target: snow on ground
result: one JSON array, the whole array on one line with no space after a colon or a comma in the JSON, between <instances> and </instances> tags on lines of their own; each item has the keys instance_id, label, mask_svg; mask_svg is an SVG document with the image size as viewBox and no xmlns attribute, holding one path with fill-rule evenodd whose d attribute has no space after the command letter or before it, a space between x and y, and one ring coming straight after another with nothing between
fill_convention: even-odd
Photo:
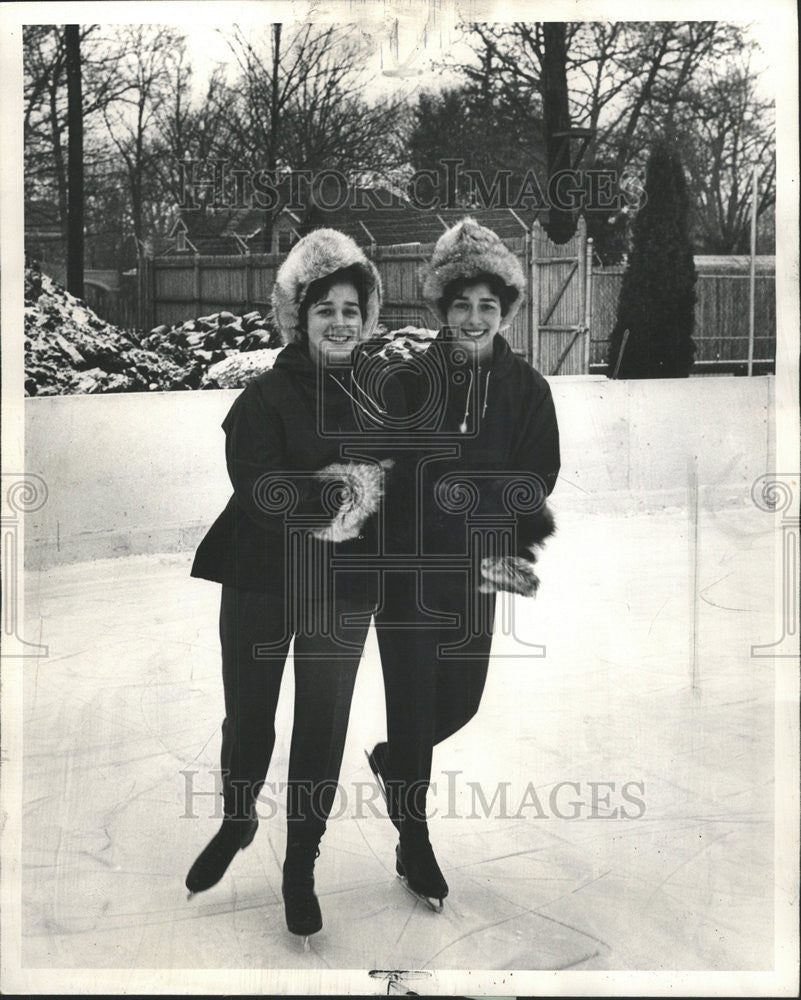
<instances>
[{"instance_id":1,"label":"snow on ground","mask_svg":"<svg viewBox=\"0 0 801 1000\"><path fill-rule=\"evenodd\" d=\"M183 882L188 866L216 828L214 788L222 707L217 630L218 586L188 578L191 555L150 555L64 566L27 579L25 639L48 644L49 656L25 662L22 965L53 968L757 970L773 965L773 836L774 660L750 657L751 644L773 641L773 520L754 509L702 513L699 528L698 600L693 614L691 533L685 512L609 518L561 515L560 530L540 562L542 585L537 601L513 600L514 635L498 633L482 710L469 726L435 750L432 840L451 890L442 915L431 914L407 895L394 876L394 833L375 798L362 750L384 735L383 697L375 635L370 635L357 684L342 775L341 813L324 837L316 875L325 925L306 955L285 929L279 884L284 842L282 795L266 796L259 835L218 886L188 902ZM287 668L277 724L278 744L267 782L285 781L291 720L292 674Z\"/></svg>"}]
</instances>

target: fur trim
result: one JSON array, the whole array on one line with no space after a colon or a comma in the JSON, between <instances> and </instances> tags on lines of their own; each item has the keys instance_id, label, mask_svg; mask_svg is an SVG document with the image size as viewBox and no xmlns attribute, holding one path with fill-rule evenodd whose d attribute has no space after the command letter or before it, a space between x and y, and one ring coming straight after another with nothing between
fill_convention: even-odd
<instances>
[{"instance_id":1,"label":"fur trim","mask_svg":"<svg viewBox=\"0 0 801 1000\"><path fill-rule=\"evenodd\" d=\"M329 525L312 532L315 537L323 541L342 542L358 537L364 522L377 511L384 492L383 486L384 472L390 469L395 463L388 459L377 464L369 463L334 463L317 472L317 477L325 481L342 480L345 485L345 496L342 504Z\"/></svg>"},{"instance_id":2,"label":"fur trim","mask_svg":"<svg viewBox=\"0 0 801 1000\"><path fill-rule=\"evenodd\" d=\"M518 538L524 535L524 544L534 555L537 548L543 546L546 539L555 534L556 530L555 518L551 509L547 503L533 516L525 516L521 518L521 522L518 526Z\"/></svg>"},{"instance_id":3,"label":"fur trim","mask_svg":"<svg viewBox=\"0 0 801 1000\"><path fill-rule=\"evenodd\" d=\"M355 267L363 273L367 290L367 300L364 332L366 337L372 336L377 325L381 299L381 282L377 269L350 237L334 229L322 228L313 231L304 237L293 247L277 273L272 294L273 313L280 330L282 341L285 345L299 339L301 335L298 325L299 307L309 286L314 281L342 268Z\"/></svg>"},{"instance_id":4,"label":"fur trim","mask_svg":"<svg viewBox=\"0 0 801 1000\"><path fill-rule=\"evenodd\" d=\"M540 582L534 571L534 563L520 557L484 557L481 562L482 581L478 589L484 593L489 593L505 591L529 597L533 597L537 592Z\"/></svg>"},{"instance_id":5,"label":"fur trim","mask_svg":"<svg viewBox=\"0 0 801 1000\"><path fill-rule=\"evenodd\" d=\"M502 321L502 326L509 326L524 300L525 280L522 268L516 257L493 231L480 225L472 218L466 217L442 235L437 242L430 261L422 270L423 298L445 324L446 318L440 311L438 304L446 286L452 281L459 278L470 278L486 273L496 276L518 294Z\"/></svg>"}]
</instances>

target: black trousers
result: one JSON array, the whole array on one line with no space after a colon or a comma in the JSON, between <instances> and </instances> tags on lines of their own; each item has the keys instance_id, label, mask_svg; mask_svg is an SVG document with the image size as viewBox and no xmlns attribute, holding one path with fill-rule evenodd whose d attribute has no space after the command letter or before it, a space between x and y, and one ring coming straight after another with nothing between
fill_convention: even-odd
<instances>
[{"instance_id":1,"label":"black trousers","mask_svg":"<svg viewBox=\"0 0 801 1000\"><path fill-rule=\"evenodd\" d=\"M285 661L294 636L295 705L289 764L287 803L288 843L296 839L316 843L324 832L336 794L356 674L366 638L373 603L361 590L356 598L341 597L325 606L288 607L285 598L223 586L219 619L225 708L222 730L221 765L225 816L249 816L264 783L275 743L275 716ZM361 621L349 624L342 616L357 614Z\"/></svg>"},{"instance_id":2,"label":"black trousers","mask_svg":"<svg viewBox=\"0 0 801 1000\"><path fill-rule=\"evenodd\" d=\"M390 811L394 818L424 819L426 796L430 779L433 747L458 731L478 712L487 676L495 613L495 594L483 594L462 574L424 572L419 578L412 570L385 573L382 598L375 619L384 679L389 753Z\"/></svg>"}]
</instances>

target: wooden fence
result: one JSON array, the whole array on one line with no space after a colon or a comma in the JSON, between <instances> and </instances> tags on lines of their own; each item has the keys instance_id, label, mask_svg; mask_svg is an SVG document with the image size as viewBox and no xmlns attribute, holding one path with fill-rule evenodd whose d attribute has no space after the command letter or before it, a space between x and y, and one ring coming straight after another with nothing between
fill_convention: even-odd
<instances>
[{"instance_id":1,"label":"wooden fence","mask_svg":"<svg viewBox=\"0 0 801 1000\"><path fill-rule=\"evenodd\" d=\"M283 256L270 254L259 255L166 257L146 259L142 274L144 326L148 329L160 324L172 325L202 315L225 309L239 312L257 309L263 312L268 309L274 278Z\"/></svg>"},{"instance_id":2,"label":"wooden fence","mask_svg":"<svg viewBox=\"0 0 801 1000\"><path fill-rule=\"evenodd\" d=\"M695 366L697 370L738 372L747 364L749 331L749 275L747 270L730 273L704 269L701 258L698 263L698 277L696 288L695 329L693 336L696 345ZM608 341L616 320L617 306L624 268L620 266L594 270L592 282L592 343L590 371L605 370ZM775 366L776 328L775 273L761 270L755 275L755 339L754 354L755 370L760 372L773 371Z\"/></svg>"},{"instance_id":3,"label":"wooden fence","mask_svg":"<svg viewBox=\"0 0 801 1000\"><path fill-rule=\"evenodd\" d=\"M524 235L503 241L519 258L526 277L527 289L526 303L505 333L514 351L535 362L539 359L544 371L576 374L588 371L588 343L583 326L586 299L585 234L583 219L578 232L568 244L556 248L538 226ZM140 295L144 329L152 329L155 325L180 323L186 319L224 309L239 311L268 309L273 280L284 255L264 254L232 257L212 256L161 257L147 260L141 274ZM375 247L371 254L381 275L384 293L381 321L389 330L408 325L436 328L437 320L421 298L419 269L433 251L434 243ZM571 349L578 338L577 332L582 335L577 351ZM535 310L540 322L534 324Z\"/></svg>"},{"instance_id":4,"label":"wooden fence","mask_svg":"<svg viewBox=\"0 0 801 1000\"><path fill-rule=\"evenodd\" d=\"M503 241L519 257L527 282L527 302L505 333L513 349L546 374L579 374L602 370L615 317L623 267L593 268L592 246L582 221L577 233L565 246L555 246L538 226L526 234ZM269 310L271 288L283 255L267 255L166 257L147 260L140 276L140 312L145 330L225 309L241 312L252 309ZM748 354L749 272L709 273L702 270L698 277L696 314L697 370L735 371ZM389 330L408 325L435 328L437 320L421 299L419 272L421 264L430 257L434 244L409 244L374 248L372 255L382 277L384 293L381 321ZM756 276L756 332L754 357L759 371L773 370L775 351L775 274L761 271Z\"/></svg>"}]
</instances>

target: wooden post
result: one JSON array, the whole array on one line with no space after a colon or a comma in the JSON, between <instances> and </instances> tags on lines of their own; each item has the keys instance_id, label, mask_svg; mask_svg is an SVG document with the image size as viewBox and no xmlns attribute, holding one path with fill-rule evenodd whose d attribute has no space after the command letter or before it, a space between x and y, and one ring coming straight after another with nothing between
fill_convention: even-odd
<instances>
[{"instance_id":1,"label":"wooden post","mask_svg":"<svg viewBox=\"0 0 801 1000\"><path fill-rule=\"evenodd\" d=\"M526 227L525 234L525 251L527 307L526 346L529 363L534 367L538 365L537 350L537 341L535 332L536 326L536 317L534 311L535 306L533 292L533 253L531 231Z\"/></svg>"},{"instance_id":2,"label":"wooden post","mask_svg":"<svg viewBox=\"0 0 801 1000\"><path fill-rule=\"evenodd\" d=\"M753 171L752 189L751 236L751 242L749 298L749 326L748 359L747 373L749 377L753 375L754 348L755 336L755 268L757 225L757 202L758 168L755 164Z\"/></svg>"},{"instance_id":3,"label":"wooden post","mask_svg":"<svg viewBox=\"0 0 801 1000\"><path fill-rule=\"evenodd\" d=\"M136 305L136 316L135 321L139 333L143 334L145 330L146 320L145 312L146 286L145 260L140 251L137 261Z\"/></svg>"},{"instance_id":4,"label":"wooden post","mask_svg":"<svg viewBox=\"0 0 801 1000\"><path fill-rule=\"evenodd\" d=\"M252 257L248 251L245 260L245 267L246 271L245 276L246 279L245 284L245 312L250 312L253 307L253 274Z\"/></svg>"},{"instance_id":5,"label":"wooden post","mask_svg":"<svg viewBox=\"0 0 801 1000\"><path fill-rule=\"evenodd\" d=\"M533 331L534 327L532 295L532 242L530 229L513 209L509 208L510 213L520 226L524 234L524 244L526 287L526 297L525 314L526 318L525 337L525 348L529 364L536 367L535 356L535 344Z\"/></svg>"},{"instance_id":6,"label":"wooden post","mask_svg":"<svg viewBox=\"0 0 801 1000\"><path fill-rule=\"evenodd\" d=\"M195 308L195 317L201 315L202 309L201 286L201 275L199 259L196 253L193 259L194 288Z\"/></svg>"},{"instance_id":7,"label":"wooden post","mask_svg":"<svg viewBox=\"0 0 801 1000\"><path fill-rule=\"evenodd\" d=\"M148 284L147 282L148 294L148 322L147 331L156 326L156 311L157 273L153 257L148 257L147 262Z\"/></svg>"},{"instance_id":8,"label":"wooden post","mask_svg":"<svg viewBox=\"0 0 801 1000\"><path fill-rule=\"evenodd\" d=\"M583 351L584 347L584 340L583 331L586 313L586 294L587 290L586 281L586 246L587 242L586 231L586 220L582 214L578 221L576 237L578 244L576 248L578 279L578 315L576 319L576 332L582 334L580 348L582 353L578 366L579 372L583 371L584 365Z\"/></svg>"},{"instance_id":9,"label":"wooden post","mask_svg":"<svg viewBox=\"0 0 801 1000\"><path fill-rule=\"evenodd\" d=\"M531 329L530 336L531 340L532 366L539 370L541 362L540 323L540 317L539 272L536 260L538 248L536 221L530 227L529 238L529 279L531 292L530 299L531 321Z\"/></svg>"},{"instance_id":10,"label":"wooden post","mask_svg":"<svg viewBox=\"0 0 801 1000\"><path fill-rule=\"evenodd\" d=\"M584 342L584 374L590 374L591 349L592 305L593 254L593 238L587 237L585 279L586 284L585 295L585 306L584 325L585 329Z\"/></svg>"}]
</instances>

